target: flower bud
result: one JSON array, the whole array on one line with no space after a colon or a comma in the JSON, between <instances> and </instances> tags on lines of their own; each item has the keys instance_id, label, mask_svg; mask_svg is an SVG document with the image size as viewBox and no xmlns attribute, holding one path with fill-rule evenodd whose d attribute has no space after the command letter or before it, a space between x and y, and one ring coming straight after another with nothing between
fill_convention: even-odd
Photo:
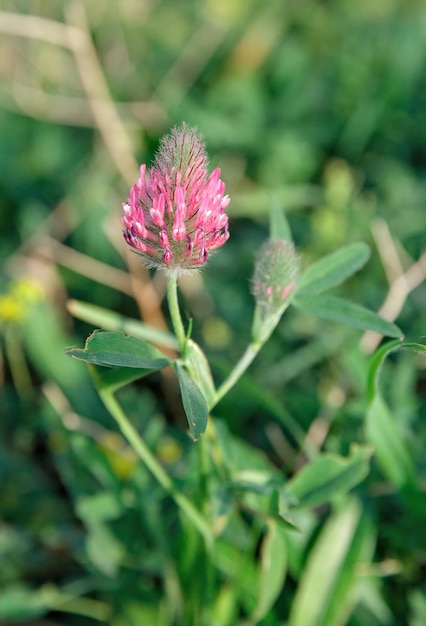
<instances>
[{"instance_id":1,"label":"flower bud","mask_svg":"<svg viewBox=\"0 0 426 626\"><path fill-rule=\"evenodd\" d=\"M256 301L256 307L252 330L254 339L263 342L269 337L290 302L296 287L300 270L299 258L292 243L281 239L271 239L264 243L258 252L252 282L252 292Z\"/></svg>"}]
</instances>

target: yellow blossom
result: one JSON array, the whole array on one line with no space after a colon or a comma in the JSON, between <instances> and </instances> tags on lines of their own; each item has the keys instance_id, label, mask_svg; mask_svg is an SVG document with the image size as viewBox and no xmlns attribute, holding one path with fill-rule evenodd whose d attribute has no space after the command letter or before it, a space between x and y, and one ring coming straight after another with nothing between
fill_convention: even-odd
<instances>
[{"instance_id":1,"label":"yellow blossom","mask_svg":"<svg viewBox=\"0 0 426 626\"><path fill-rule=\"evenodd\" d=\"M26 308L20 300L10 294L0 295L0 319L6 322L21 322L25 318L26 314Z\"/></svg>"}]
</instances>

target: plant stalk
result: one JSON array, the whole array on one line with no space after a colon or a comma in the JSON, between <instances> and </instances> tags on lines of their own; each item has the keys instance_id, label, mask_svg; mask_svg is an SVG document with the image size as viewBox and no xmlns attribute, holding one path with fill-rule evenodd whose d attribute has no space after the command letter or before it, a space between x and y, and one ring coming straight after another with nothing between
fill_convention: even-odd
<instances>
[{"instance_id":1,"label":"plant stalk","mask_svg":"<svg viewBox=\"0 0 426 626\"><path fill-rule=\"evenodd\" d=\"M210 550L213 544L213 536L210 527L208 523L201 514L185 496L176 489L170 477L157 460L129 420L114 396L109 390L99 390L100 397L107 408L118 424L123 434L135 451L139 457L165 490L174 500L177 505L199 531L205 541L207 549Z\"/></svg>"},{"instance_id":2,"label":"plant stalk","mask_svg":"<svg viewBox=\"0 0 426 626\"><path fill-rule=\"evenodd\" d=\"M209 411L222 399L235 384L244 373L250 365L260 350L263 344L256 342L258 343L250 343L247 347L244 353L229 375L217 390L213 402L209 405Z\"/></svg>"},{"instance_id":3,"label":"plant stalk","mask_svg":"<svg viewBox=\"0 0 426 626\"><path fill-rule=\"evenodd\" d=\"M180 312L177 289L177 273L171 270L167 275L167 294L169 310L174 331L177 338L182 356L184 356L186 344L186 335Z\"/></svg>"}]
</instances>

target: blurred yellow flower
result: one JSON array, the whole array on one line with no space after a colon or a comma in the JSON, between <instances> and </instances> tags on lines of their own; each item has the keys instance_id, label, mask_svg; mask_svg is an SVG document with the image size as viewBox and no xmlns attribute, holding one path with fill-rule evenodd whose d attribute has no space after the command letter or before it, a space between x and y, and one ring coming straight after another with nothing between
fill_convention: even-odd
<instances>
[{"instance_id":1,"label":"blurred yellow flower","mask_svg":"<svg viewBox=\"0 0 426 626\"><path fill-rule=\"evenodd\" d=\"M6 322L15 322L13 323L21 322L25 318L26 314L26 308L23 303L13 296L9 294L0 295L0 319Z\"/></svg>"},{"instance_id":2,"label":"blurred yellow flower","mask_svg":"<svg viewBox=\"0 0 426 626\"><path fill-rule=\"evenodd\" d=\"M161 462L167 465L175 463L181 459L183 450L180 444L175 440L170 437L165 436L162 440L158 445L157 450L157 455Z\"/></svg>"},{"instance_id":3,"label":"blurred yellow flower","mask_svg":"<svg viewBox=\"0 0 426 626\"><path fill-rule=\"evenodd\" d=\"M27 316L32 305L44 298L44 293L42 287L37 281L27 278L23 278L12 282L5 294L0 294L0 320L9 323L21 323Z\"/></svg>"},{"instance_id":4,"label":"blurred yellow flower","mask_svg":"<svg viewBox=\"0 0 426 626\"><path fill-rule=\"evenodd\" d=\"M111 467L117 476L124 479L130 476L138 463L138 457L134 450L128 446L126 442L120 434L109 431L105 431L102 435L99 441L100 446L108 460Z\"/></svg>"}]
</instances>

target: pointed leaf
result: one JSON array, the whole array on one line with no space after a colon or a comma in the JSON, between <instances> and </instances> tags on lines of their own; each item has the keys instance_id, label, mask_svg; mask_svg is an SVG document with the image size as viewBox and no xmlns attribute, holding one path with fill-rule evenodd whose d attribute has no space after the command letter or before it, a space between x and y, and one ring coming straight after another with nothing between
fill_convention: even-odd
<instances>
[{"instance_id":1,"label":"pointed leaf","mask_svg":"<svg viewBox=\"0 0 426 626\"><path fill-rule=\"evenodd\" d=\"M402 435L389 409L379 393L376 393L367 411L366 431L367 439L374 447L376 456L379 464L384 474L399 490L405 487L412 487L417 488L418 481L416 476L416 472L412 458Z\"/></svg>"},{"instance_id":2,"label":"pointed leaf","mask_svg":"<svg viewBox=\"0 0 426 626\"><path fill-rule=\"evenodd\" d=\"M189 375L184 368L182 364L177 361L174 365L178 376L182 397L183 405L193 439L195 441L199 440L206 430L208 417L208 409L206 401L202 392L197 384Z\"/></svg>"},{"instance_id":3,"label":"pointed leaf","mask_svg":"<svg viewBox=\"0 0 426 626\"><path fill-rule=\"evenodd\" d=\"M367 413L366 428L367 438L374 446L378 462L383 472L394 485L400 489L408 486L417 488L417 480L416 473L410 453L399 428L379 390L379 377L382 366L386 358L392 353L399 350L409 350L426 355L426 346L418 343L391 341L379 348L370 360L367 387L367 394L369 405Z\"/></svg>"},{"instance_id":4,"label":"pointed leaf","mask_svg":"<svg viewBox=\"0 0 426 626\"><path fill-rule=\"evenodd\" d=\"M87 338L85 349L67 349L66 355L97 365L135 368L157 370L169 365L170 361L166 356L147 342L141 339L135 337L127 336L120 332L108 332L96 330Z\"/></svg>"},{"instance_id":5,"label":"pointed leaf","mask_svg":"<svg viewBox=\"0 0 426 626\"><path fill-rule=\"evenodd\" d=\"M341 578L348 575L355 576L356 560L352 554L352 563L349 557L362 515L362 508L356 500L349 500L345 507L332 515L327 521L313 547L310 551L292 603L288 626L323 626L326 615L331 603L335 602L335 590L339 588ZM344 570L349 566L349 572ZM343 596L339 600L344 601Z\"/></svg>"},{"instance_id":6,"label":"pointed leaf","mask_svg":"<svg viewBox=\"0 0 426 626\"><path fill-rule=\"evenodd\" d=\"M216 392L210 368L207 360L204 354L198 345L193 340L189 339L187 340L185 360L188 371L190 371L191 376L203 392L206 402L210 406L214 403Z\"/></svg>"},{"instance_id":7,"label":"pointed leaf","mask_svg":"<svg viewBox=\"0 0 426 626\"><path fill-rule=\"evenodd\" d=\"M363 601L365 596L360 589L364 577L360 571L360 562L366 569L370 566L375 567L370 563L375 555L377 536L376 527L367 510L364 510L361 516L350 545L347 551L327 604L326 610L320 626L334 626L346 624L355 607L360 604L360 597ZM377 586L369 584L370 594L376 590L380 598ZM390 619L377 622L381 624L392 623ZM371 583L372 577L367 581ZM387 614L388 618L390 610Z\"/></svg>"},{"instance_id":8,"label":"pointed leaf","mask_svg":"<svg viewBox=\"0 0 426 626\"><path fill-rule=\"evenodd\" d=\"M361 306L333 296L320 295L309 297L297 297L293 302L294 305L303 310L319 317L354 327L364 330L372 330L386 336L402 338L403 335L400 329L394 324L385 320L373 312Z\"/></svg>"},{"instance_id":9,"label":"pointed leaf","mask_svg":"<svg viewBox=\"0 0 426 626\"><path fill-rule=\"evenodd\" d=\"M373 399L375 394L378 390L378 385L380 370L387 356L396 351L403 350L408 350L422 354L426 357L426 347L425 345L413 342L407 342L393 341L385 344L378 349L371 358L370 361L368 374L367 395L370 403Z\"/></svg>"},{"instance_id":10,"label":"pointed leaf","mask_svg":"<svg viewBox=\"0 0 426 626\"><path fill-rule=\"evenodd\" d=\"M341 283L361 268L366 262L370 255L370 249L365 243L359 242L348 245L321 259L307 268L303 274L300 280L297 293L305 295L317 294L322 292Z\"/></svg>"},{"instance_id":11,"label":"pointed leaf","mask_svg":"<svg viewBox=\"0 0 426 626\"><path fill-rule=\"evenodd\" d=\"M294 478L287 482L284 490L286 494L295 497L295 508L309 508L326 503L333 499L336 495L348 492L365 478L369 470L369 461L373 451L370 446L354 446L351 455L347 458L332 454L324 454L320 455L296 474Z\"/></svg>"},{"instance_id":12,"label":"pointed leaf","mask_svg":"<svg viewBox=\"0 0 426 626\"><path fill-rule=\"evenodd\" d=\"M287 569L287 546L284 531L275 521L269 521L267 525L267 533L262 543L261 551L259 585L258 586L259 592L257 605L253 614L252 619L253 623L257 623L261 621L269 611L278 597L283 587Z\"/></svg>"},{"instance_id":13,"label":"pointed leaf","mask_svg":"<svg viewBox=\"0 0 426 626\"><path fill-rule=\"evenodd\" d=\"M284 212L276 197L271 196L269 207L270 213L270 239L280 239L292 242L291 231Z\"/></svg>"}]
</instances>

